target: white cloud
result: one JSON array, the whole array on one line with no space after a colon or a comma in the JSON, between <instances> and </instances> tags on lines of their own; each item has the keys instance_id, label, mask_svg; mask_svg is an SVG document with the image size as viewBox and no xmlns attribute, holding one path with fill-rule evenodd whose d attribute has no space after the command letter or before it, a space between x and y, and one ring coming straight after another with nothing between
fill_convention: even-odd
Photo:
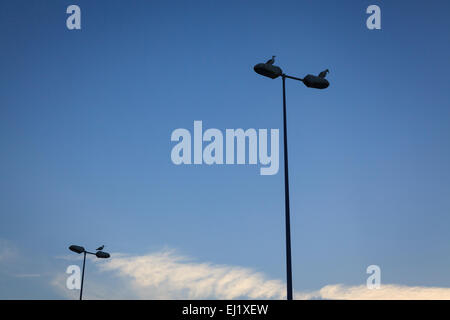
<instances>
[{"instance_id":1,"label":"white cloud","mask_svg":"<svg viewBox=\"0 0 450 320\"><path fill-rule=\"evenodd\" d=\"M4 239L0 239L0 263L6 262L11 260L17 257L17 250L15 246L10 242Z\"/></svg>"},{"instance_id":2,"label":"white cloud","mask_svg":"<svg viewBox=\"0 0 450 320\"><path fill-rule=\"evenodd\" d=\"M315 296L325 299L330 299L353 300L357 299L366 300L390 300L394 299L399 300L450 300L450 288L430 287L412 286L408 286L388 284L381 284L380 289L368 289L365 285L357 286L348 286L337 284L339 285L329 285L324 287L317 292Z\"/></svg>"},{"instance_id":3,"label":"white cloud","mask_svg":"<svg viewBox=\"0 0 450 320\"><path fill-rule=\"evenodd\" d=\"M141 298L163 298L206 299L210 298L217 299L234 299L238 298L263 299L283 299L286 286L279 280L269 280L261 273L243 267L194 262L188 258L177 255L172 251L164 251L142 256L112 255L112 259L104 263L99 264L100 270L114 272L120 276L131 280L131 284Z\"/></svg>"},{"instance_id":4,"label":"white cloud","mask_svg":"<svg viewBox=\"0 0 450 320\"><path fill-rule=\"evenodd\" d=\"M41 274L28 274L24 273L26 274L14 274L14 277L21 278L34 278L41 277Z\"/></svg>"},{"instance_id":5,"label":"white cloud","mask_svg":"<svg viewBox=\"0 0 450 320\"><path fill-rule=\"evenodd\" d=\"M285 299L286 288L282 280L270 279L265 275L250 268L193 261L170 250L165 250L158 252L140 256L120 254L112 254L109 260L95 259L96 270L90 272L89 278L85 284L84 295L86 299ZM428 287L416 287L388 284L382 284L380 289L368 289L365 285L355 286L348 286L340 284L326 286L316 291L303 292L299 291L295 292L296 299L393 299L450 299L450 288ZM74 298L79 291L71 291L65 288L66 275L61 274L53 280L53 285L68 298Z\"/></svg>"}]
</instances>

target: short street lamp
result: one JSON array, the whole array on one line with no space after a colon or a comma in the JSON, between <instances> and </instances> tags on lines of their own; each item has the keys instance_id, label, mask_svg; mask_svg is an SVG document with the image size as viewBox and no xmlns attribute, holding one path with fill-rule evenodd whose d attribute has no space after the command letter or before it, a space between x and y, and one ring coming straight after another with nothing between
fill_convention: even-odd
<instances>
[{"instance_id":1,"label":"short street lamp","mask_svg":"<svg viewBox=\"0 0 450 320\"><path fill-rule=\"evenodd\" d=\"M286 105L286 100L285 79L287 78L303 82L308 88L324 89L329 86L329 82L325 78L329 70L327 69L323 71L317 76L309 74L304 77L303 79L287 75L283 73L280 67L273 65L275 61L275 55L265 63L260 63L254 66L254 71L263 76L274 79L280 76L282 77L283 98L283 126L284 148L284 170L285 192L285 213L286 235L286 260L287 282L287 300L292 300L293 296L292 279L291 247L290 222L290 212L289 191L288 168L287 134Z\"/></svg>"},{"instance_id":2,"label":"short street lamp","mask_svg":"<svg viewBox=\"0 0 450 320\"><path fill-rule=\"evenodd\" d=\"M107 259L105 258L110 258L110 254L106 252L101 251L103 248L103 246L98 249L95 253L91 252L85 250L84 247L76 245L71 245L69 248L70 250L79 254L84 253L83 263L82 276L81 283L80 296L79 300L82 300L83 287L84 277L85 266L86 254L90 254L94 255L98 258L102 258Z\"/></svg>"}]
</instances>

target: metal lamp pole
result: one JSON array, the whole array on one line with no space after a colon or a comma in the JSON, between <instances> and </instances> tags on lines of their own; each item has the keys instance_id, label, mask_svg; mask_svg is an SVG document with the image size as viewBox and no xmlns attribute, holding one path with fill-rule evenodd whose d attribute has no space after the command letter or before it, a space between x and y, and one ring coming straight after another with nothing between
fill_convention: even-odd
<instances>
[{"instance_id":1,"label":"metal lamp pole","mask_svg":"<svg viewBox=\"0 0 450 320\"><path fill-rule=\"evenodd\" d=\"M85 262L86 260L86 251L84 251L83 265L82 274L81 282L80 295L79 300L82 300L83 287L84 281Z\"/></svg>"},{"instance_id":2,"label":"metal lamp pole","mask_svg":"<svg viewBox=\"0 0 450 320\"><path fill-rule=\"evenodd\" d=\"M289 188L288 165L288 157L287 134L287 126L286 103L285 76L283 73L282 77L283 97L283 128L284 150L284 171L285 193L285 216L286 238L286 263L287 285L287 300L292 300L292 294L293 290L292 285L292 273L291 250L291 245L290 222L290 211Z\"/></svg>"},{"instance_id":3,"label":"metal lamp pole","mask_svg":"<svg viewBox=\"0 0 450 320\"><path fill-rule=\"evenodd\" d=\"M287 78L303 82L307 87L319 89L324 89L328 87L329 83L325 78L326 74L329 72L328 69L322 72L318 76L308 75L303 79L287 75L282 72L281 68L274 65L274 55L272 59L265 63L260 63L254 66L255 73L274 79L280 76L282 77L283 99L283 130L284 152L284 173L285 195L285 217L286 239L286 266L287 288L287 300L293 300L292 271L291 246L290 209L289 188L288 161L287 130L286 94L286 88L285 83Z\"/></svg>"}]
</instances>

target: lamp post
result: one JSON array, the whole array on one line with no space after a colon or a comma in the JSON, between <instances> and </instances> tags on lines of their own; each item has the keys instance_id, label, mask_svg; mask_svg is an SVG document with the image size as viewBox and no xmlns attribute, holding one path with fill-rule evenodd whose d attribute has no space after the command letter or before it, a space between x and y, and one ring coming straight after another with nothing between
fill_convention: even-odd
<instances>
[{"instance_id":1,"label":"lamp post","mask_svg":"<svg viewBox=\"0 0 450 320\"><path fill-rule=\"evenodd\" d=\"M274 61L274 55L272 59L265 63L260 63L254 66L254 71L260 75L274 79L280 76L282 77L283 101L283 128L284 150L284 171L285 193L285 217L286 239L286 265L287 287L287 300L292 300L293 296L292 279L291 243L290 220L290 209L289 190L288 167L287 129L286 104L286 97L285 80L287 78L303 82L307 87L319 89L324 89L329 86L329 82L325 79L328 69L322 72L317 76L309 74L302 79L284 74L278 66L273 65Z\"/></svg>"},{"instance_id":2,"label":"lamp post","mask_svg":"<svg viewBox=\"0 0 450 320\"><path fill-rule=\"evenodd\" d=\"M90 252L85 250L84 247L75 245L71 245L69 248L70 250L79 254L83 253L84 254L83 261L82 276L81 281L80 296L79 300L82 300L83 287L84 279L85 263L87 254L95 255L98 258L105 258L105 259L110 257L110 254L106 252L100 251L102 250L97 250L96 253Z\"/></svg>"}]
</instances>

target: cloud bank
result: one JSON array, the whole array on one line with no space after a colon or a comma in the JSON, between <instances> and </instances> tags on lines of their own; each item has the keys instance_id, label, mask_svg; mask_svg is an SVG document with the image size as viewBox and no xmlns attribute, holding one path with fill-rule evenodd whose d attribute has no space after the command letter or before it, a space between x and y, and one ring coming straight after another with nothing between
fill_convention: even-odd
<instances>
[{"instance_id":1,"label":"cloud bank","mask_svg":"<svg viewBox=\"0 0 450 320\"><path fill-rule=\"evenodd\" d=\"M286 299L286 288L283 281L276 279L270 279L265 275L252 269L237 266L221 265L205 262L198 262L178 254L172 250L163 250L151 254L136 256L121 254L112 254L112 259L104 260L93 260L98 276L90 276L89 287L85 286L85 298L90 299L258 299ZM295 299L337 299L348 300L361 299L365 300L388 299L406 299L410 300L419 299L450 299L450 288L428 287L417 287L389 284L382 284L380 289L368 289L365 285L355 286L349 286L341 284L332 284L315 291L297 291L294 295ZM62 294L69 298L75 297L79 291L71 291L65 288L66 275L59 275L52 283Z\"/></svg>"},{"instance_id":2,"label":"cloud bank","mask_svg":"<svg viewBox=\"0 0 450 320\"><path fill-rule=\"evenodd\" d=\"M0 239L0 263L4 263L16 258L17 254L17 250L14 245L10 242L4 239Z\"/></svg>"},{"instance_id":3,"label":"cloud bank","mask_svg":"<svg viewBox=\"0 0 450 320\"><path fill-rule=\"evenodd\" d=\"M317 296L323 299L355 300L450 300L450 288L431 287L411 286L407 286L391 284L381 284L381 288L377 289L368 289L365 285L357 286L348 286L337 284L339 285L329 285L324 287L317 292Z\"/></svg>"},{"instance_id":4,"label":"cloud bank","mask_svg":"<svg viewBox=\"0 0 450 320\"><path fill-rule=\"evenodd\" d=\"M180 256L169 250L142 256L136 256L116 255L105 263L99 264L100 271L113 271L118 276L131 279L131 284L142 298L155 297L154 293L164 288L160 298L207 299L236 299L240 298L261 299L284 299L285 286L282 281L269 279L262 274L251 269L236 266L218 265L194 262L186 257Z\"/></svg>"}]
</instances>

